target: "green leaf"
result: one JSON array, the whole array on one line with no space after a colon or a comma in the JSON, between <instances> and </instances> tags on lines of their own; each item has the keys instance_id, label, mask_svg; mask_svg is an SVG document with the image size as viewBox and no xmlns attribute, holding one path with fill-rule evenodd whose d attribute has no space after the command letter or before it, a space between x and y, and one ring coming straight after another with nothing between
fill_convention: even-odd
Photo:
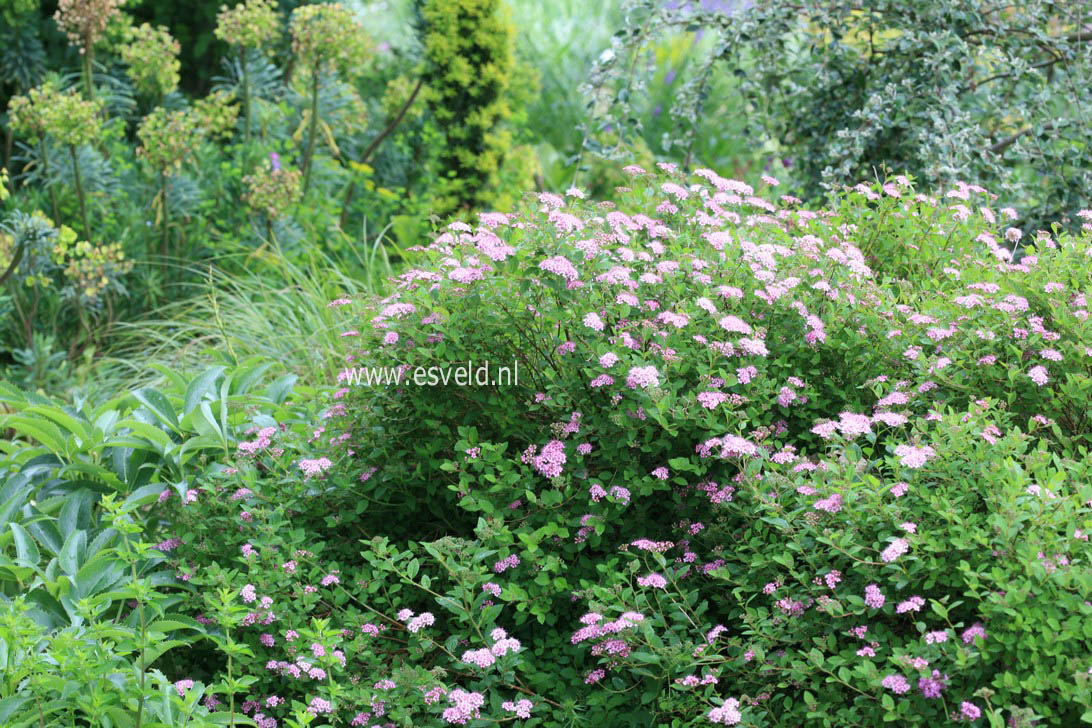
<instances>
[{"instance_id":1,"label":"green leaf","mask_svg":"<svg viewBox=\"0 0 1092 728\"><path fill-rule=\"evenodd\" d=\"M64 544L64 538L61 534L52 520L40 520L30 520L26 524L27 531L34 536L38 543L54 556L58 555Z\"/></svg>"},{"instance_id":2,"label":"green leaf","mask_svg":"<svg viewBox=\"0 0 1092 728\"><path fill-rule=\"evenodd\" d=\"M161 454L168 450L174 444L168 434L159 428L151 424L132 419L128 419L118 424L131 429L135 434L148 441L132 438L117 437L110 440L107 444L111 446L133 446L147 449L150 442L154 447L154 451Z\"/></svg>"},{"instance_id":3,"label":"green leaf","mask_svg":"<svg viewBox=\"0 0 1092 728\"><path fill-rule=\"evenodd\" d=\"M151 483L135 490L126 498L123 504L122 512L128 512L136 508L150 503L156 500L165 488L164 483Z\"/></svg>"},{"instance_id":4,"label":"green leaf","mask_svg":"<svg viewBox=\"0 0 1092 728\"><path fill-rule=\"evenodd\" d=\"M211 366L189 383L185 392L183 410L182 415L188 415L196 408L198 404L213 387L216 381L226 369L224 365Z\"/></svg>"},{"instance_id":5,"label":"green leaf","mask_svg":"<svg viewBox=\"0 0 1092 728\"><path fill-rule=\"evenodd\" d=\"M75 530L70 533L57 557L61 569L70 577L75 578L80 565L86 556L87 534L85 530Z\"/></svg>"},{"instance_id":6,"label":"green leaf","mask_svg":"<svg viewBox=\"0 0 1092 728\"><path fill-rule=\"evenodd\" d=\"M180 433L179 422L175 410L165 395L152 388L145 387L135 391L133 395L139 402L149 409L158 420L174 431Z\"/></svg>"},{"instance_id":7,"label":"green leaf","mask_svg":"<svg viewBox=\"0 0 1092 728\"><path fill-rule=\"evenodd\" d=\"M31 697L16 695L5 699L0 700L0 725L8 725L14 715L19 711L22 706L31 701Z\"/></svg>"},{"instance_id":8,"label":"green leaf","mask_svg":"<svg viewBox=\"0 0 1092 728\"><path fill-rule=\"evenodd\" d=\"M104 591L111 587L124 574L123 563L109 552L100 552L93 557L79 569L74 580L76 591L73 599L85 598Z\"/></svg>"},{"instance_id":9,"label":"green leaf","mask_svg":"<svg viewBox=\"0 0 1092 728\"><path fill-rule=\"evenodd\" d=\"M80 439L79 447L85 448L94 437L89 425L64 412L60 407L54 406L33 405L24 410L25 414L38 415L51 421L66 429L70 433Z\"/></svg>"},{"instance_id":10,"label":"green leaf","mask_svg":"<svg viewBox=\"0 0 1092 728\"><path fill-rule=\"evenodd\" d=\"M41 558L38 548L34 540L20 524L14 522L10 524L10 528L13 534L17 553L17 563L36 569L38 568Z\"/></svg>"},{"instance_id":11,"label":"green leaf","mask_svg":"<svg viewBox=\"0 0 1092 728\"><path fill-rule=\"evenodd\" d=\"M225 435L212 412L209 401L203 401L200 404L194 419L194 425L197 432L201 435L209 437L214 436L221 443L225 442Z\"/></svg>"},{"instance_id":12,"label":"green leaf","mask_svg":"<svg viewBox=\"0 0 1092 728\"><path fill-rule=\"evenodd\" d=\"M22 505L30 493L29 487L27 489L17 492L0 505L0 528L2 528L7 524L11 517Z\"/></svg>"},{"instance_id":13,"label":"green leaf","mask_svg":"<svg viewBox=\"0 0 1092 728\"><path fill-rule=\"evenodd\" d=\"M283 403L290 393L298 379L293 373L279 378L267 386L265 392L265 396L278 405Z\"/></svg>"}]
</instances>

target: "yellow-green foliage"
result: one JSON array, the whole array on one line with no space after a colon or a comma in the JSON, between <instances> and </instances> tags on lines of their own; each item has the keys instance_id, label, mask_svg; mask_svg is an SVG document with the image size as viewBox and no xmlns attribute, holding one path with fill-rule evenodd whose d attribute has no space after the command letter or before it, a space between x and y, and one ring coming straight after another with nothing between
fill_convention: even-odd
<instances>
[{"instance_id":1,"label":"yellow-green foliage","mask_svg":"<svg viewBox=\"0 0 1092 728\"><path fill-rule=\"evenodd\" d=\"M247 191L244 196L244 200L251 209L262 214L272 220L283 216L289 206L299 199L301 188L301 175L300 170L274 165L267 167L259 167L254 173L243 178Z\"/></svg>"},{"instance_id":2,"label":"yellow-green foliage","mask_svg":"<svg viewBox=\"0 0 1092 728\"><path fill-rule=\"evenodd\" d=\"M509 92L514 66L514 26L500 0L423 0L420 6L426 67L424 73L429 106L446 142L439 159L439 172L443 182L436 201L436 213L445 214L460 209L488 207L494 203L500 172L513 139L502 123L512 115Z\"/></svg>"},{"instance_id":3,"label":"yellow-green foliage","mask_svg":"<svg viewBox=\"0 0 1092 728\"><path fill-rule=\"evenodd\" d=\"M128 43L120 48L120 55L130 68L129 74L137 90L142 93L151 96L163 96L174 90L179 82L180 62L178 58L180 51L180 45L164 27L155 27L145 23L129 31Z\"/></svg>"},{"instance_id":4,"label":"yellow-green foliage","mask_svg":"<svg viewBox=\"0 0 1092 728\"><path fill-rule=\"evenodd\" d=\"M159 172L168 172L178 168L192 155L199 140L198 120L189 112L180 110L168 111L162 107L158 107L143 119L137 130L137 135L141 143L137 150L137 154L148 162L152 168Z\"/></svg>"},{"instance_id":5,"label":"yellow-green foliage","mask_svg":"<svg viewBox=\"0 0 1092 728\"><path fill-rule=\"evenodd\" d=\"M48 81L40 86L30 90L26 96L14 96L9 105L10 123L15 131L35 141L48 134L56 138L60 143L74 147L94 141L99 136L101 125L99 117L102 107L102 102L83 100L75 90L60 91L52 81Z\"/></svg>"},{"instance_id":6,"label":"yellow-green foliage","mask_svg":"<svg viewBox=\"0 0 1092 728\"><path fill-rule=\"evenodd\" d=\"M301 6L293 11L291 22L292 51L304 65L311 69L326 70L330 67L348 75L358 75L363 69L363 64L372 49L372 42L357 18L348 8L332 3Z\"/></svg>"},{"instance_id":7,"label":"yellow-green foliage","mask_svg":"<svg viewBox=\"0 0 1092 728\"><path fill-rule=\"evenodd\" d=\"M226 139L230 138L234 131L239 112L239 105L235 102L235 91L216 90L204 98L195 100L193 104L192 113L198 125L208 137Z\"/></svg>"},{"instance_id":8,"label":"yellow-green foliage","mask_svg":"<svg viewBox=\"0 0 1092 728\"><path fill-rule=\"evenodd\" d=\"M276 40L280 32L280 22L274 2L270 0L248 0L231 8L223 5L217 17L218 24L214 32L216 37L234 46L242 48L260 48Z\"/></svg>"}]
</instances>

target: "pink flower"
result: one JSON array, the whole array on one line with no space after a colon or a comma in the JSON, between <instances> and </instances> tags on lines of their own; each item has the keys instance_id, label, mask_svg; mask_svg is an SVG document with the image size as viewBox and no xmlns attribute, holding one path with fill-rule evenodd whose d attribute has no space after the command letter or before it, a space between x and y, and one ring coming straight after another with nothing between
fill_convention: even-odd
<instances>
[{"instance_id":1,"label":"pink flower","mask_svg":"<svg viewBox=\"0 0 1092 728\"><path fill-rule=\"evenodd\" d=\"M975 720L981 716L981 710L973 703L966 701L962 701L960 707L961 714L969 720Z\"/></svg>"},{"instance_id":2,"label":"pink flower","mask_svg":"<svg viewBox=\"0 0 1092 728\"><path fill-rule=\"evenodd\" d=\"M1049 380L1048 371L1044 366L1038 365L1033 367L1029 370L1028 375L1037 386L1044 386Z\"/></svg>"},{"instance_id":3,"label":"pink flower","mask_svg":"<svg viewBox=\"0 0 1092 728\"><path fill-rule=\"evenodd\" d=\"M889 546L882 551L881 558L886 563L892 563L909 550L909 542L901 538L897 538L891 542Z\"/></svg>"},{"instance_id":4,"label":"pink flower","mask_svg":"<svg viewBox=\"0 0 1092 728\"><path fill-rule=\"evenodd\" d=\"M301 460L298 464L299 469L305 474L305 481L313 477L320 476L332 467L333 463L326 457L316 459L309 460L307 459Z\"/></svg>"},{"instance_id":5,"label":"pink flower","mask_svg":"<svg viewBox=\"0 0 1092 728\"><path fill-rule=\"evenodd\" d=\"M496 658L492 652L488 649L481 649L464 651L460 661L471 664L483 669L488 668L496 662Z\"/></svg>"},{"instance_id":6,"label":"pink flower","mask_svg":"<svg viewBox=\"0 0 1092 728\"><path fill-rule=\"evenodd\" d=\"M882 681L881 685L897 694L906 694L910 689L910 685L906 678L899 674L888 674Z\"/></svg>"},{"instance_id":7,"label":"pink flower","mask_svg":"<svg viewBox=\"0 0 1092 728\"><path fill-rule=\"evenodd\" d=\"M758 373L757 368L753 366L748 366L737 369L736 373L738 381L742 384L748 384Z\"/></svg>"},{"instance_id":8,"label":"pink flower","mask_svg":"<svg viewBox=\"0 0 1092 728\"><path fill-rule=\"evenodd\" d=\"M878 609L883 607L885 603L885 597L876 584L869 584L865 589L865 605L874 609Z\"/></svg>"},{"instance_id":9,"label":"pink flower","mask_svg":"<svg viewBox=\"0 0 1092 728\"><path fill-rule=\"evenodd\" d=\"M925 602L923 598L915 595L911 597L907 600L900 603L896 606L896 613L917 612L923 607Z\"/></svg>"},{"instance_id":10,"label":"pink flower","mask_svg":"<svg viewBox=\"0 0 1092 728\"><path fill-rule=\"evenodd\" d=\"M311 700L308 710L312 715L327 714L331 713L333 709L331 703L328 701L319 697L316 697Z\"/></svg>"},{"instance_id":11,"label":"pink flower","mask_svg":"<svg viewBox=\"0 0 1092 728\"><path fill-rule=\"evenodd\" d=\"M516 702L506 701L502 702L502 709L515 714L519 718L525 719L530 717L533 704L530 700L522 699Z\"/></svg>"},{"instance_id":12,"label":"pink flower","mask_svg":"<svg viewBox=\"0 0 1092 728\"><path fill-rule=\"evenodd\" d=\"M842 497L839 493L835 493L825 498L818 501L812 506L816 509L830 513L836 513L842 509Z\"/></svg>"},{"instance_id":13,"label":"pink flower","mask_svg":"<svg viewBox=\"0 0 1092 728\"><path fill-rule=\"evenodd\" d=\"M592 312L585 315L583 319L584 325L596 331L603 331L605 327L604 323L596 313Z\"/></svg>"},{"instance_id":14,"label":"pink flower","mask_svg":"<svg viewBox=\"0 0 1092 728\"><path fill-rule=\"evenodd\" d=\"M579 277L579 273L573 264L567 259L562 256L555 256L539 262L539 267L543 270L552 273L561 277L568 281L576 281Z\"/></svg>"},{"instance_id":15,"label":"pink flower","mask_svg":"<svg viewBox=\"0 0 1092 728\"><path fill-rule=\"evenodd\" d=\"M666 579L661 575L657 573L652 573L646 576L637 578L637 582L640 586L663 589L666 587L667 583Z\"/></svg>"},{"instance_id":16,"label":"pink flower","mask_svg":"<svg viewBox=\"0 0 1092 728\"><path fill-rule=\"evenodd\" d=\"M742 716L740 709L740 701L734 698L727 698L723 704L710 710L706 717L713 723L718 723L724 725L735 725L741 722Z\"/></svg>"},{"instance_id":17,"label":"pink flower","mask_svg":"<svg viewBox=\"0 0 1092 728\"><path fill-rule=\"evenodd\" d=\"M585 684L595 684L602 680L605 676L605 671L602 669L595 669L588 673L585 679Z\"/></svg>"},{"instance_id":18,"label":"pink flower","mask_svg":"<svg viewBox=\"0 0 1092 728\"><path fill-rule=\"evenodd\" d=\"M925 464L936 455L935 451L929 446L916 447L904 444L895 448L895 453L900 459L900 463L906 467L911 468L919 468Z\"/></svg>"},{"instance_id":19,"label":"pink flower","mask_svg":"<svg viewBox=\"0 0 1092 728\"><path fill-rule=\"evenodd\" d=\"M416 633L425 627L432 626L435 622L435 616L429 612L424 612L411 619L407 624L407 629L412 633Z\"/></svg>"},{"instance_id":20,"label":"pink flower","mask_svg":"<svg viewBox=\"0 0 1092 728\"><path fill-rule=\"evenodd\" d=\"M635 367L630 369L627 376L626 383L629 388L634 389L638 387L645 389L659 386L659 374L657 370L654 366L647 366L645 367Z\"/></svg>"},{"instance_id":21,"label":"pink flower","mask_svg":"<svg viewBox=\"0 0 1092 728\"><path fill-rule=\"evenodd\" d=\"M973 644L976 638L986 639L987 635L986 631L981 623L975 623L961 634L961 638L964 644Z\"/></svg>"},{"instance_id":22,"label":"pink flower","mask_svg":"<svg viewBox=\"0 0 1092 728\"><path fill-rule=\"evenodd\" d=\"M752 328L745 322L735 316L729 315L720 319L718 323L722 328L729 332L739 333L748 336L752 334Z\"/></svg>"},{"instance_id":23,"label":"pink flower","mask_svg":"<svg viewBox=\"0 0 1092 728\"><path fill-rule=\"evenodd\" d=\"M513 554L495 563L493 568L495 573L501 573L510 568L514 568L519 565L520 561L519 557Z\"/></svg>"}]
</instances>

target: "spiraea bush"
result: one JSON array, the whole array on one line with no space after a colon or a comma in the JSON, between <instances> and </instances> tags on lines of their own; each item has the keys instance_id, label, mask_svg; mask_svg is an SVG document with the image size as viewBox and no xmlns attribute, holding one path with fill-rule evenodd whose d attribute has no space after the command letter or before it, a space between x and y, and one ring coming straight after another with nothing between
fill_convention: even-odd
<instances>
[{"instance_id":1,"label":"spiraea bush","mask_svg":"<svg viewBox=\"0 0 1092 728\"><path fill-rule=\"evenodd\" d=\"M846 190L827 210L808 210L766 181L766 194L703 169L690 178L668 165L654 175L634 166L617 204L593 203L576 190L530 198L520 214L483 214L477 227L455 222L395 281L397 293L376 305L341 298L330 305L345 313L345 365L380 382L331 386L317 427L257 422L214 478L160 504L156 535L193 592L196 620L229 637L241 708L259 725L487 725L517 719L528 725L1071 725L1092 720L1092 570L1089 566L1092 499L1085 406L1092 367L1090 236L1021 231L1015 210L992 210L990 193L971 184L923 195L904 178ZM518 367L518 384L430 386L417 370L486 363ZM225 666L205 659L206 674L183 676L208 685Z\"/></svg>"}]
</instances>

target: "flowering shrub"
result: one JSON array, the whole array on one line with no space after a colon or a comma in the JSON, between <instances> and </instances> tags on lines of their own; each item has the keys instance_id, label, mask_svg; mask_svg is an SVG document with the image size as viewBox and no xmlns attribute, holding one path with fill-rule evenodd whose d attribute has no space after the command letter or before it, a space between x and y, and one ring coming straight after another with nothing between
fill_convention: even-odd
<instances>
[{"instance_id":1,"label":"flowering shrub","mask_svg":"<svg viewBox=\"0 0 1092 728\"><path fill-rule=\"evenodd\" d=\"M231 636L233 675L247 675L242 710L263 726L321 719L335 725L467 725L514 719L552 726L583 720L611 725L813 725L1075 724L1092 716L1089 543L1092 496L1083 408L1092 360L1087 318L1089 235L1022 235L1020 262L1000 243L1012 221L989 209L988 193L967 184L933 197L915 192L907 179L848 190L833 210L806 210L791 198L773 201L704 169L686 179L669 166L657 177L635 168L617 206L543 193L521 215L483 214L477 228L455 222L398 279L398 293L370 308L340 298L330 305L347 313L346 364L401 368L397 386L339 386L311 427L259 420L204 487L163 500L161 546L182 578L204 595L192 617ZM470 361L518 364L519 383L443 389L413 381L415 369ZM900 242L920 248L921 260L898 254Z\"/></svg>"}]
</instances>

